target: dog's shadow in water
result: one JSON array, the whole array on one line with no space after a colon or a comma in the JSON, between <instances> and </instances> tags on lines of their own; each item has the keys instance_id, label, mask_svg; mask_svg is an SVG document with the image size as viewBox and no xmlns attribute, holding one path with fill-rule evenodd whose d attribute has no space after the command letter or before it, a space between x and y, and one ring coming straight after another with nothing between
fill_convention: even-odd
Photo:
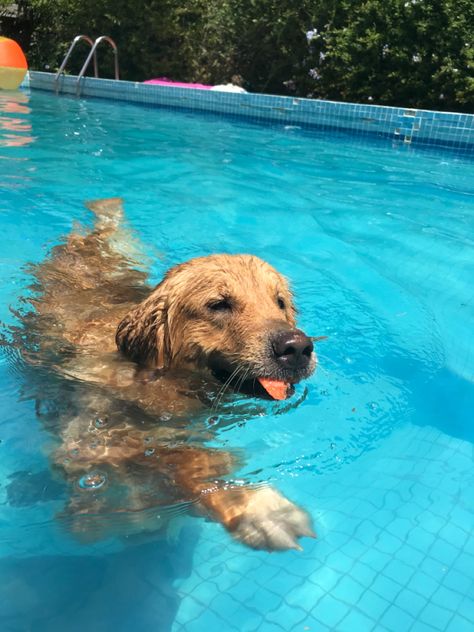
<instances>
[{"instance_id":1,"label":"dog's shadow in water","mask_svg":"<svg viewBox=\"0 0 474 632\"><path fill-rule=\"evenodd\" d=\"M149 632L167 632L171 630L180 602L180 597L174 585L177 579L187 577L191 572L194 547L199 537L200 528L198 522L187 521L174 543L159 539L125 547L123 551L101 555L55 555L20 558L11 556L0 559L1 594L0 605L0 629L5 630L33 630L37 632L82 632L87 629L96 632Z\"/></svg>"}]
</instances>

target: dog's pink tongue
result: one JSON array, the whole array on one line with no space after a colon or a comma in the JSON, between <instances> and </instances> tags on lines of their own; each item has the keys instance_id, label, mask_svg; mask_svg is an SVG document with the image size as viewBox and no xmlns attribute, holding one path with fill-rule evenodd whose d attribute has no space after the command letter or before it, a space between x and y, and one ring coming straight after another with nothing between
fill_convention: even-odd
<instances>
[{"instance_id":1,"label":"dog's pink tongue","mask_svg":"<svg viewBox=\"0 0 474 632\"><path fill-rule=\"evenodd\" d=\"M262 386L271 397L276 400L283 400L287 398L288 392L289 383L279 380L272 379L260 377L259 376L258 380Z\"/></svg>"}]
</instances>

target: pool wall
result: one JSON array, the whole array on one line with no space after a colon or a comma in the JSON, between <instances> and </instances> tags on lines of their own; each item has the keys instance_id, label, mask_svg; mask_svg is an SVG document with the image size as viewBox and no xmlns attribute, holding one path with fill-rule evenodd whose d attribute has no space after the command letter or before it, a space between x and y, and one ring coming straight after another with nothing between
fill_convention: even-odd
<instances>
[{"instance_id":1,"label":"pool wall","mask_svg":"<svg viewBox=\"0 0 474 632\"><path fill-rule=\"evenodd\" d=\"M374 105L346 103L311 99L248 93L244 94L162 86L126 81L119 81L87 77L82 81L81 96L120 100L152 106L195 110L283 124L332 130L348 131L358 135L383 136L403 144L432 145L453 148L474 154L474 115ZM23 86L35 89L55 91L54 73L29 71ZM77 76L61 76L59 83L60 93L76 95Z\"/></svg>"}]
</instances>

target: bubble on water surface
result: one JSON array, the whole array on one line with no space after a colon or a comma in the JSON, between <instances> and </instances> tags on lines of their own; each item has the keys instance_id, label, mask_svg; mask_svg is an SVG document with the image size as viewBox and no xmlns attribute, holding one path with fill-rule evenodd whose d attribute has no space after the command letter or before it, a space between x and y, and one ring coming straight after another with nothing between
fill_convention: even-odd
<instances>
[{"instance_id":1,"label":"bubble on water surface","mask_svg":"<svg viewBox=\"0 0 474 632\"><path fill-rule=\"evenodd\" d=\"M104 486L107 481L107 476L103 473L97 471L93 471L86 474L79 479L78 484L79 488L85 490L95 490L99 489Z\"/></svg>"},{"instance_id":2,"label":"bubble on water surface","mask_svg":"<svg viewBox=\"0 0 474 632\"><path fill-rule=\"evenodd\" d=\"M107 418L103 417L97 417L94 422L94 426L98 429L105 428L103 427L107 426Z\"/></svg>"}]
</instances>

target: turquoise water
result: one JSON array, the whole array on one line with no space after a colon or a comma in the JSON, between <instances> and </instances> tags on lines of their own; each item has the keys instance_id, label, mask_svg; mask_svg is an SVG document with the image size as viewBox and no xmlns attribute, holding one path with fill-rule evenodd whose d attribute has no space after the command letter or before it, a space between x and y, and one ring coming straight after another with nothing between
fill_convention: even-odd
<instances>
[{"instance_id":1,"label":"turquoise water","mask_svg":"<svg viewBox=\"0 0 474 632\"><path fill-rule=\"evenodd\" d=\"M28 390L28 382L11 353L5 353L1 363L0 460L0 628L4 630L179 631L223 630L252 631L468 631L474 627L474 499L473 490L474 330L474 160L464 157L337 134L305 132L294 127L268 127L190 114L103 102L55 98L47 94L0 93L0 204L2 297L0 319L8 324L16 321L10 310L28 290L26 263L40 261L76 221L91 222L84 200L118 195L124 197L128 222L146 246L154 282L171 265L197 255L218 252L251 252L268 260L290 278L296 294L301 327L310 334L329 336L319 347L320 367L295 396L304 400L282 414L271 408L252 420L216 428L215 443L245 450L246 462L239 475L270 483L311 512L319 539L302 541L304 551L273 554L251 551L234 542L219 525L183 513L171 522L167 536L108 540L92 544L77 543L56 517L67 492L50 474L51 436L37 418Z\"/></svg>"}]
</instances>

